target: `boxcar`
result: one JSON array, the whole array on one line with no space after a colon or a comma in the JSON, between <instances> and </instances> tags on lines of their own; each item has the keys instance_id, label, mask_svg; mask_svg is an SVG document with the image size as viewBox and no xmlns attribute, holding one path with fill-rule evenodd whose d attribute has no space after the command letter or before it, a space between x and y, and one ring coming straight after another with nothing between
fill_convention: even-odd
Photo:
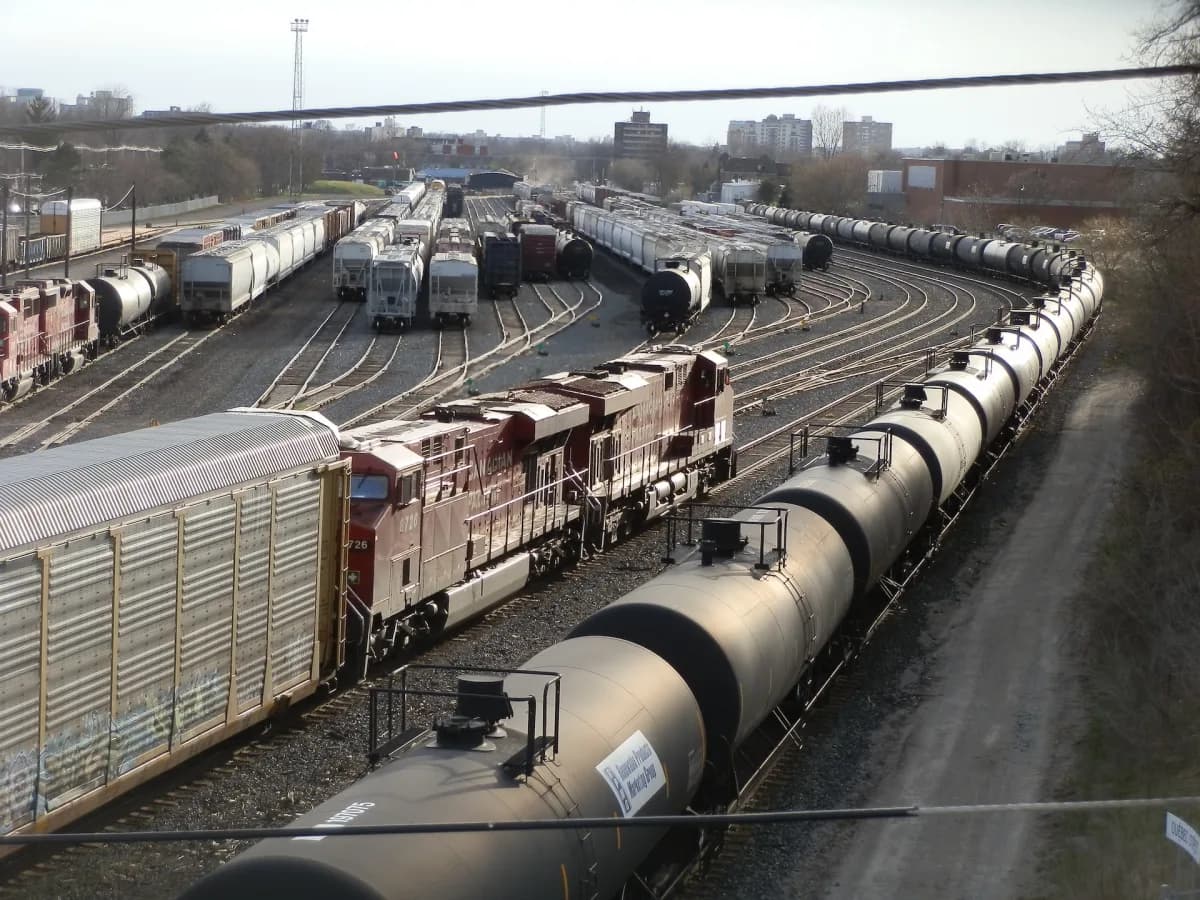
<instances>
[{"instance_id":1,"label":"boxcar","mask_svg":"<svg viewBox=\"0 0 1200 900\"><path fill-rule=\"evenodd\" d=\"M557 231L554 227L548 225L526 224L521 229L519 237L521 250L521 264L523 277L527 280L550 280L556 276L556 254Z\"/></svg>"}]
</instances>

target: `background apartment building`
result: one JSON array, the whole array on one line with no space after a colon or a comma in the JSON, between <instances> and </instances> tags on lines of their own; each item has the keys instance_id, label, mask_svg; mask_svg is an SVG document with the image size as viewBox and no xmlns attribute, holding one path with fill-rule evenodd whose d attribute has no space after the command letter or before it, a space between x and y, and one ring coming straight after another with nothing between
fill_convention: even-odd
<instances>
[{"instance_id":1,"label":"background apartment building","mask_svg":"<svg viewBox=\"0 0 1200 900\"><path fill-rule=\"evenodd\" d=\"M650 158L668 150L668 125L664 123L652 123L648 111L638 110L633 112L629 122L616 122L614 126L614 158Z\"/></svg>"},{"instance_id":2,"label":"background apartment building","mask_svg":"<svg viewBox=\"0 0 1200 900\"><path fill-rule=\"evenodd\" d=\"M812 121L798 118L793 114L778 116L772 114L760 121L748 120L736 120L729 123L727 138L728 149L731 154L765 152L776 154L812 155Z\"/></svg>"},{"instance_id":3,"label":"background apartment building","mask_svg":"<svg viewBox=\"0 0 1200 900\"><path fill-rule=\"evenodd\" d=\"M892 123L875 121L871 116L863 116L859 122L847 121L843 123L842 147L844 153L866 155L878 152L889 152L892 148Z\"/></svg>"}]
</instances>

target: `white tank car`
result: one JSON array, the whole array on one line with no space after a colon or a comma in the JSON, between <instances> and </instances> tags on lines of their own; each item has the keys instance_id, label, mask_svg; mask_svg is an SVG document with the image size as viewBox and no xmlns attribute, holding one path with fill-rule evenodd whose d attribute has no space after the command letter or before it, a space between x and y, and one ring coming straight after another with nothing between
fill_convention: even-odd
<instances>
[{"instance_id":1,"label":"white tank car","mask_svg":"<svg viewBox=\"0 0 1200 900\"><path fill-rule=\"evenodd\" d=\"M436 253L430 262L429 303L430 316L438 326L447 322L459 322L465 325L469 323L477 308L478 300L478 264L470 253L458 251Z\"/></svg>"},{"instance_id":2,"label":"white tank car","mask_svg":"<svg viewBox=\"0 0 1200 900\"><path fill-rule=\"evenodd\" d=\"M408 328L414 320L425 268L422 249L418 241L414 240L401 244L393 245L377 255L371 264L366 300L373 327L378 331Z\"/></svg>"}]
</instances>

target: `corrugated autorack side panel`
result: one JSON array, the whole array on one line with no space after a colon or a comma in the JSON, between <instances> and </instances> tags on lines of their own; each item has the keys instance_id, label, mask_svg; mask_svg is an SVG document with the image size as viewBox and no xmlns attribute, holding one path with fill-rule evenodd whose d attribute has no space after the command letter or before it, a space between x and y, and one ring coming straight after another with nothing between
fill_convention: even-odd
<instances>
[{"instance_id":1,"label":"corrugated autorack side panel","mask_svg":"<svg viewBox=\"0 0 1200 900\"><path fill-rule=\"evenodd\" d=\"M349 467L338 459L337 430L322 417L241 411L214 415L0 461L0 682L7 686L0 700L6 726L0 738L0 832L54 829L267 716L280 704L311 693L340 664L343 644L344 526Z\"/></svg>"}]
</instances>

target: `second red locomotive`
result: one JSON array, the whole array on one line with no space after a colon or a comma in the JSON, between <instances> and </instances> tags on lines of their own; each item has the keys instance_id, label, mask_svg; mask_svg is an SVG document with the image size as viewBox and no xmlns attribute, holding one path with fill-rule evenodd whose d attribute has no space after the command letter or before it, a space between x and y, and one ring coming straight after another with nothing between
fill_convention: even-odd
<instances>
[{"instance_id":1,"label":"second red locomotive","mask_svg":"<svg viewBox=\"0 0 1200 900\"><path fill-rule=\"evenodd\" d=\"M511 595L529 579L614 540L728 476L733 466L733 394L726 360L714 352L669 345L642 350L589 371L553 375L507 391L444 403L419 420L380 423L342 432L342 445L352 464L348 580L356 613L370 624L372 656L402 647L411 639L432 636L477 615Z\"/></svg>"}]
</instances>

